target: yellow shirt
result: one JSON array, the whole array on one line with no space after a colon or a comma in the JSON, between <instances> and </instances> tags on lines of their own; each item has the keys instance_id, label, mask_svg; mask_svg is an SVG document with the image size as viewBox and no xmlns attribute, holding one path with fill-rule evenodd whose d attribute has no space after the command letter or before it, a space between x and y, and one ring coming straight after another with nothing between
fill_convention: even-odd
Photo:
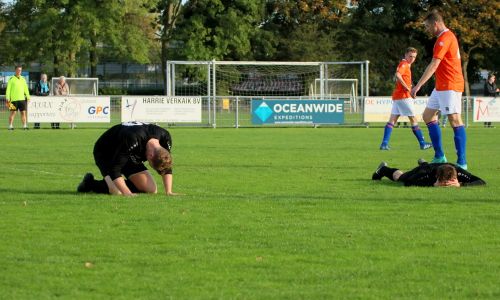
<instances>
[{"instance_id":1,"label":"yellow shirt","mask_svg":"<svg viewBox=\"0 0 500 300\"><path fill-rule=\"evenodd\" d=\"M12 76L9 80L7 85L6 94L6 100L10 102L18 101L22 101L26 99L29 100L30 98L29 90L25 79L23 76L19 76L19 78L15 76Z\"/></svg>"}]
</instances>

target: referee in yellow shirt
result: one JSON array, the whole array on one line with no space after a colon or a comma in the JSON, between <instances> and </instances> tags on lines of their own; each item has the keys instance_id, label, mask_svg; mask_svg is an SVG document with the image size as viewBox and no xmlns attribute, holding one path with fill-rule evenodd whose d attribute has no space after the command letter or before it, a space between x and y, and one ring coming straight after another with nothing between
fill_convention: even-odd
<instances>
[{"instance_id":1,"label":"referee in yellow shirt","mask_svg":"<svg viewBox=\"0 0 500 300\"><path fill-rule=\"evenodd\" d=\"M25 78L21 74L22 70L22 66L18 65L15 69L15 75L10 78L7 85L6 94L6 104L10 112L9 119L9 130L13 130L13 121L18 109L21 113L21 118L23 125L23 129L26 130L28 129L27 124L27 117L26 113L27 109L27 102L30 98L29 90Z\"/></svg>"}]
</instances>

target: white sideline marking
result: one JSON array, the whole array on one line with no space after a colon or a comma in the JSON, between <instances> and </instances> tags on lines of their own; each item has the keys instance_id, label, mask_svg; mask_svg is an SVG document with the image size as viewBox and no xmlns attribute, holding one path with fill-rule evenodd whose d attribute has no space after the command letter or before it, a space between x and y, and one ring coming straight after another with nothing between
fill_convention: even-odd
<instances>
[{"instance_id":1,"label":"white sideline marking","mask_svg":"<svg viewBox=\"0 0 500 300\"><path fill-rule=\"evenodd\" d=\"M83 177L83 175L82 174L78 175L72 175L64 174L53 172L41 170L30 169L20 168L4 167L1 169L7 169L12 171L16 171L29 172L43 174L49 175L53 175L65 177Z\"/></svg>"}]
</instances>

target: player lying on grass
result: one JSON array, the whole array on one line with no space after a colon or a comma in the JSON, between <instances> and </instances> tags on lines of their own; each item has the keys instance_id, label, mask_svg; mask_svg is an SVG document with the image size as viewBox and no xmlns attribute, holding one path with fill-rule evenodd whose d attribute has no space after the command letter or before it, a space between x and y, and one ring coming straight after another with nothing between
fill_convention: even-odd
<instances>
[{"instance_id":1,"label":"player lying on grass","mask_svg":"<svg viewBox=\"0 0 500 300\"><path fill-rule=\"evenodd\" d=\"M420 165L410 171L404 172L396 168L389 168L386 162L382 162L375 171L372 176L372 180L381 180L384 176L393 181L401 182L406 186L424 186L429 187L433 186L454 187L467 186L484 185L487 183L480 178L470 173L459 166L447 163L428 163L419 158L418 163Z\"/></svg>"},{"instance_id":2,"label":"player lying on grass","mask_svg":"<svg viewBox=\"0 0 500 300\"><path fill-rule=\"evenodd\" d=\"M172 191L173 180L172 173L172 158L170 152L172 144L171 137L167 130L155 125L136 122L130 122L113 126L101 135L95 144L93 153L96 164L103 176L103 180L95 180L93 174L87 173L77 188L77 192L90 192L129 196L139 193L157 193L157 186L152 176L143 163L147 160L152 168L161 175L166 195L176 195Z\"/></svg>"}]
</instances>

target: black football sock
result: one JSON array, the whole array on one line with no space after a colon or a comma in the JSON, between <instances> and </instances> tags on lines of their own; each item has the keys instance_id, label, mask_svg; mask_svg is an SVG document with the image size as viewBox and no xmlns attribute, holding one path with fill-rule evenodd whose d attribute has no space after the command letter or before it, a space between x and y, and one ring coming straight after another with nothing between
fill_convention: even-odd
<instances>
[{"instance_id":1,"label":"black football sock","mask_svg":"<svg viewBox=\"0 0 500 300\"><path fill-rule=\"evenodd\" d=\"M105 181L106 180L93 180L91 183L91 188L94 193L105 194L109 194L109 189Z\"/></svg>"},{"instance_id":2,"label":"black football sock","mask_svg":"<svg viewBox=\"0 0 500 300\"><path fill-rule=\"evenodd\" d=\"M126 179L125 182L127 186L132 193L140 193L142 192L138 189L137 188L129 179Z\"/></svg>"},{"instance_id":3,"label":"black football sock","mask_svg":"<svg viewBox=\"0 0 500 300\"><path fill-rule=\"evenodd\" d=\"M386 166L385 166L380 169L379 174L388 178L393 181L394 181L393 176L394 172L398 171L400 169L394 168L390 168Z\"/></svg>"}]
</instances>

